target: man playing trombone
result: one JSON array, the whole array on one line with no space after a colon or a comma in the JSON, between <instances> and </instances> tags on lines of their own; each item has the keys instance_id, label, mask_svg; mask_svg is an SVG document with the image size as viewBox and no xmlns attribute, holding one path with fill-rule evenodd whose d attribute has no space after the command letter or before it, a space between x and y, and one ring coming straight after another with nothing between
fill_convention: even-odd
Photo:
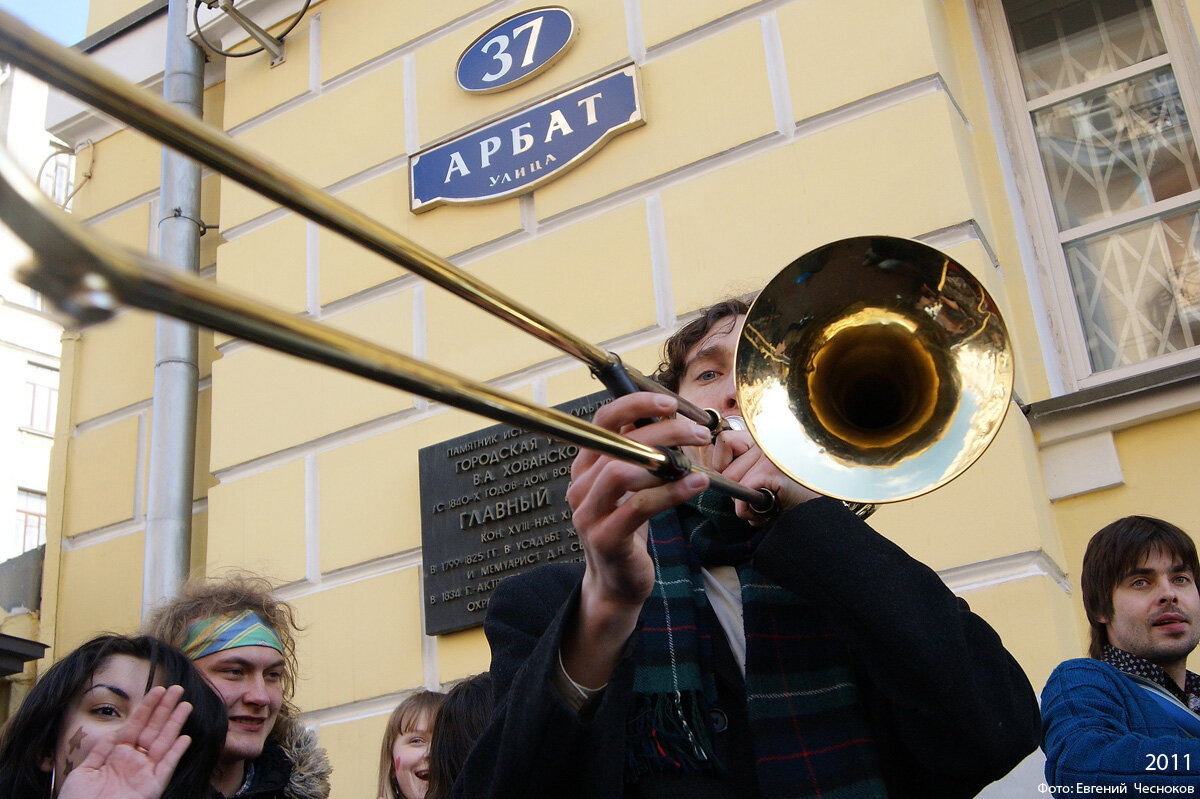
<instances>
[{"instance_id":1,"label":"man playing trombone","mask_svg":"<svg viewBox=\"0 0 1200 799\"><path fill-rule=\"evenodd\" d=\"M1040 724L1029 682L991 629L948 591L933 572L872 531L838 501L814 496L773 468L747 436L725 431L711 447L708 431L672 416L678 400L643 392L622 397L596 414L598 425L650 445L699 448L698 458L744 489L771 488L783 510L768 521L704 488L715 478L700 472L666 485L640 468L589 452L576 459L569 498L587 566L553 565L504 581L491 598L487 624L499 708L455 787L461 797L784 796L968 796L1007 771L1035 746ZM105 245L49 207L36 190L9 182L20 169L0 157L0 208L7 223L44 257L25 279L80 319L92 322L111 314L114 301L161 312L509 422L526 421L542 433L568 431L601 446L576 426L489 387L473 385L422 362L148 263L143 257ZM152 101L105 75L94 81L79 55L54 51L47 40L3 17L4 51L13 62L248 186L347 236L604 371L610 366L604 354L425 251L164 103ZM683 355L679 393L711 402L724 417L736 415L731 363L744 305L704 316L674 339ZM950 296L959 267L942 256L931 261L938 289L909 321L987 343L1000 332L998 313L982 292L967 305ZM872 236L851 284L826 269L833 295L857 292L867 274L906 281L919 244ZM817 284L831 251L856 250L863 241L847 239L815 253L817 264L791 279L792 286ZM920 433L941 396L931 396L913 425ZM983 311L976 328L958 318L967 307ZM938 378L945 365L930 362L921 371ZM1011 357L990 352L988 358L1011 368Z\"/></svg>"},{"instance_id":2,"label":"man playing trombone","mask_svg":"<svg viewBox=\"0 0 1200 799\"><path fill-rule=\"evenodd\" d=\"M684 448L690 457L751 488L770 488L780 499L781 512L770 521L708 486L702 472L665 484L640 467L586 450L576 458L568 498L587 564L555 564L503 581L492 596L485 628L491 650L498 709L454 788L457 797L822 797L969 797L1010 770L1037 746L1041 719L1027 677L991 628L945 587L935 573L871 529L838 501L816 495L779 472L745 431L725 431L712 446L708 429L673 414L678 401L664 394L640 393L619 398L596 412L595 423L647 444ZM729 417L739 415L733 379L734 349L747 306L735 301L715 305L668 340L658 379L685 399Z\"/></svg>"}]
</instances>

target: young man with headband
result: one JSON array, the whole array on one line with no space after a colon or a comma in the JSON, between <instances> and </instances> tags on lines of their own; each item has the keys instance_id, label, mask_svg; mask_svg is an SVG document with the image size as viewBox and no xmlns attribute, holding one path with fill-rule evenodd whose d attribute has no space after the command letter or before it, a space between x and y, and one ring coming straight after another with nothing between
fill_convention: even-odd
<instances>
[{"instance_id":1,"label":"young man with headband","mask_svg":"<svg viewBox=\"0 0 1200 799\"><path fill-rule=\"evenodd\" d=\"M146 632L181 648L224 701L229 715L228 735L212 785L221 796L242 799L325 799L329 794L329 764L323 750L316 746L315 737L298 723L296 708L290 703L296 670L293 632L297 629L292 608L273 597L268 580L242 575L218 580L189 582L178 596L157 609L147 622Z\"/></svg>"}]
</instances>

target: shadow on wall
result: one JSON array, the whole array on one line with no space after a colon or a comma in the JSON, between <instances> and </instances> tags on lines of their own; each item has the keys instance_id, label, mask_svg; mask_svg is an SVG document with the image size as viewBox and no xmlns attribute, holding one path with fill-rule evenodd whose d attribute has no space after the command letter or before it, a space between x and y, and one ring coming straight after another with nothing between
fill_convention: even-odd
<instances>
[{"instance_id":1,"label":"shadow on wall","mask_svg":"<svg viewBox=\"0 0 1200 799\"><path fill-rule=\"evenodd\" d=\"M21 612L37 611L40 607L42 571L45 548L42 546L0 563L0 609L10 614Z\"/></svg>"}]
</instances>

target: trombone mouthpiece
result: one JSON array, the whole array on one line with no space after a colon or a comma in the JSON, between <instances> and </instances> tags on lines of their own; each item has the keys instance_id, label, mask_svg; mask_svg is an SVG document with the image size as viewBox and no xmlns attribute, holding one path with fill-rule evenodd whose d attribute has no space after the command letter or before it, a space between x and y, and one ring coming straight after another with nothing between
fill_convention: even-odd
<instances>
[{"instance_id":1,"label":"trombone mouthpiece","mask_svg":"<svg viewBox=\"0 0 1200 799\"><path fill-rule=\"evenodd\" d=\"M745 420L742 416L733 415L724 417L724 421L730 430L744 431L748 430L748 426Z\"/></svg>"}]
</instances>

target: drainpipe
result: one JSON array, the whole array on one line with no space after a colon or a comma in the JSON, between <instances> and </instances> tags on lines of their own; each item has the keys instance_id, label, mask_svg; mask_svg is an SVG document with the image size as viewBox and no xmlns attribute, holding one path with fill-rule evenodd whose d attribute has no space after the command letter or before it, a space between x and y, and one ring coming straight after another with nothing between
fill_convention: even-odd
<instances>
[{"instance_id":1,"label":"drainpipe","mask_svg":"<svg viewBox=\"0 0 1200 799\"><path fill-rule=\"evenodd\" d=\"M164 598L173 597L189 572L198 380L198 340L197 327L159 315L156 325L155 373L151 423L143 582L143 615ZM162 153L158 255L166 265L193 273L199 272L200 202L200 167L196 162L164 147ZM204 66L202 50L187 37L188 19L186 0L168 0L167 48L163 91L165 100L198 117L202 115Z\"/></svg>"}]
</instances>

